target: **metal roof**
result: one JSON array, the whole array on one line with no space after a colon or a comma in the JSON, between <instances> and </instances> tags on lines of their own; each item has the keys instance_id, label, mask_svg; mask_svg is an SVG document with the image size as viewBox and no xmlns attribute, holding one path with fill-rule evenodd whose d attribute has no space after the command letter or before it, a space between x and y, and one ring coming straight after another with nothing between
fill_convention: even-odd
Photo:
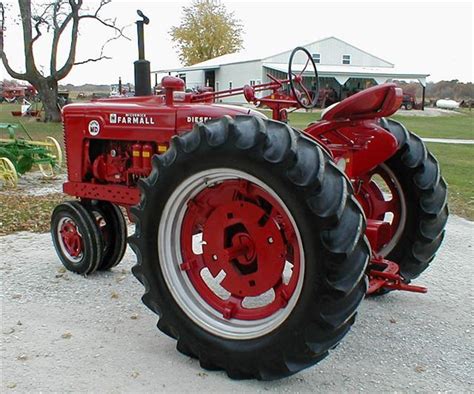
<instances>
[{"instance_id":1,"label":"metal roof","mask_svg":"<svg viewBox=\"0 0 474 394\"><path fill-rule=\"evenodd\" d=\"M154 73L183 72L197 70L208 70L217 69L224 65L236 64L254 61L265 61L265 59L291 52L293 49L288 49L284 51L276 53L262 53L260 50L258 54L242 51L220 56L189 66L170 68L157 70L151 72ZM393 64L387 61L358 48L351 44L336 37L330 36L301 46L305 47L328 40L336 40L380 60L393 65Z\"/></svg>"},{"instance_id":2,"label":"metal roof","mask_svg":"<svg viewBox=\"0 0 474 394\"><path fill-rule=\"evenodd\" d=\"M376 75L376 76L396 78L411 78L416 79L421 78L425 78L431 74L407 72L396 68L386 67L372 67L362 66L340 65L331 65L317 64L318 73L320 77L333 77L338 75L356 77L358 76L363 77ZM263 67L285 73L288 73L288 64L284 63L263 63ZM304 66L303 64L294 64L292 68L294 72L301 72ZM307 72L309 75L310 71L308 66Z\"/></svg>"},{"instance_id":3,"label":"metal roof","mask_svg":"<svg viewBox=\"0 0 474 394\"><path fill-rule=\"evenodd\" d=\"M388 79L418 79L424 86L426 83L426 78L431 74L418 72L409 72L404 70L400 70L395 67L377 67L346 65L335 65L317 64L318 73L322 77L334 77L342 85L350 78L359 77L364 78L373 78L380 81ZM224 55L202 62L190 66L152 71L152 73L185 72L201 70L214 70L218 69L222 66L241 63L252 62L262 62L262 66L271 69L281 72L287 73L288 67L288 63L277 63L265 62L265 60L291 51L290 49L276 54L261 54L257 55L244 51ZM387 63L393 64L383 59L379 58L336 37L331 36L305 45L305 47L317 43L333 39L343 43ZM302 70L303 65L294 64L294 70L297 72Z\"/></svg>"}]
</instances>

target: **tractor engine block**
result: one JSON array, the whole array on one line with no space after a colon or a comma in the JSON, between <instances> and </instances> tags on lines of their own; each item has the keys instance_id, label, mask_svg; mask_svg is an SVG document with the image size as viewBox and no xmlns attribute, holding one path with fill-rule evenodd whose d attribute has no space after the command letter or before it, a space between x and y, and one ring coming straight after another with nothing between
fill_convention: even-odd
<instances>
[{"instance_id":1,"label":"tractor engine block","mask_svg":"<svg viewBox=\"0 0 474 394\"><path fill-rule=\"evenodd\" d=\"M118 184L135 185L138 178L148 176L151 170L151 157L157 151L152 143L146 142L100 141L91 141L89 152L90 153L88 171L89 175L95 182L102 183L111 183Z\"/></svg>"}]
</instances>

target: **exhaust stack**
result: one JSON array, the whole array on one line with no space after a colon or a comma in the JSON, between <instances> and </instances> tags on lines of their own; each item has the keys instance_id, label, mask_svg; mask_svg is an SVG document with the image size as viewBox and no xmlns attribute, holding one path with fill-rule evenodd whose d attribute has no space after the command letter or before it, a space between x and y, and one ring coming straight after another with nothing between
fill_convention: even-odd
<instances>
[{"instance_id":1,"label":"exhaust stack","mask_svg":"<svg viewBox=\"0 0 474 394\"><path fill-rule=\"evenodd\" d=\"M144 26L144 25L149 23L149 18L145 16L141 10L137 10L137 14L143 19L137 21L138 51L139 58L134 63L135 94L135 96L147 96L151 95L151 86L150 63L149 61L145 60Z\"/></svg>"}]
</instances>

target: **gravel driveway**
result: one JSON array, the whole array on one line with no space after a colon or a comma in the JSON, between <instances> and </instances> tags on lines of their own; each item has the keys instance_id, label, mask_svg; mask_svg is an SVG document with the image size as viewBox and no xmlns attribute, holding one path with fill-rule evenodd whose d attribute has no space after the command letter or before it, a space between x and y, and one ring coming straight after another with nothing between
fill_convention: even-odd
<instances>
[{"instance_id":1,"label":"gravel driveway","mask_svg":"<svg viewBox=\"0 0 474 394\"><path fill-rule=\"evenodd\" d=\"M240 392L281 391L285 392L398 391L474 391L472 365L474 358L473 333L473 299L474 223L453 216L449 221L446 240L432 267L418 282L430 287L427 295L398 292L364 302L353 330L330 356L316 366L289 378L274 382L232 381L223 373L203 371L197 361L175 352L175 342L156 330L156 317L139 301L143 290L130 271L135 258L129 249L122 264L111 272L95 274L87 278L64 271L55 254L48 234L22 233L0 237L0 255L2 333L1 354L1 392L18 391L71 391L126 392L149 391L202 392Z\"/></svg>"}]
</instances>

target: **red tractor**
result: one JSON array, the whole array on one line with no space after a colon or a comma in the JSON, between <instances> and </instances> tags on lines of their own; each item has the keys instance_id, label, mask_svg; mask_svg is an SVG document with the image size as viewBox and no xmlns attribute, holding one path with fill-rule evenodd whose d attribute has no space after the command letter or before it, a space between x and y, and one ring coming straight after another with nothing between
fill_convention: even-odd
<instances>
[{"instance_id":1,"label":"red tractor","mask_svg":"<svg viewBox=\"0 0 474 394\"><path fill-rule=\"evenodd\" d=\"M404 107L405 109L406 110L419 109L420 105L416 102L416 98L414 94L406 92L403 92L402 96L402 100L401 107Z\"/></svg>"},{"instance_id":2,"label":"red tractor","mask_svg":"<svg viewBox=\"0 0 474 394\"><path fill-rule=\"evenodd\" d=\"M0 97L0 102L4 101L8 103L22 103L24 99L31 101L35 99L37 95L36 89L31 85L24 86L18 85L16 86L10 86L4 88Z\"/></svg>"},{"instance_id":3,"label":"red tractor","mask_svg":"<svg viewBox=\"0 0 474 394\"><path fill-rule=\"evenodd\" d=\"M136 97L107 99L65 106L63 110L68 176L64 192L78 199L57 205L52 215L51 232L58 255L67 269L85 275L115 267L121 260L127 244L127 226L119 206L126 208L136 232L128 240L138 258L132 272L144 286L143 302L159 316L158 328L177 341L177 350L198 360L205 369L223 369L232 378L274 379L289 376L320 361L342 340L355 320L357 308L367 293L378 295L394 290L425 292L425 288L409 284L429 266L442 241L448 214L446 185L437 162L420 138L389 117L401 106L402 92L393 84L384 84L360 92L326 110L320 120L299 131L287 123L287 108L313 108L318 100L317 68L306 48L296 48L289 59L288 79L221 92L186 93L183 80L166 76L162 81L164 95L150 96L150 84L143 52L136 64ZM216 99L242 93L248 101L271 107L273 120L251 109L214 103ZM294 55L306 56L306 65L295 70ZM259 99L256 92L271 92Z\"/></svg>"}]
</instances>

